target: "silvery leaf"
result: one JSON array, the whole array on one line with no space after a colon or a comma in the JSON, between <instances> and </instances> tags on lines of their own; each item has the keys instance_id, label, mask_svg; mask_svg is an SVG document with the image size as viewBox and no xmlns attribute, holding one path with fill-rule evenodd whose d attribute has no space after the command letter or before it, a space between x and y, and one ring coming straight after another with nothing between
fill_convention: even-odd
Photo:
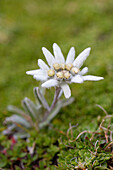
<instances>
[{"instance_id":1,"label":"silvery leaf","mask_svg":"<svg viewBox=\"0 0 113 170\"><path fill-rule=\"evenodd\" d=\"M43 106L45 109L49 110L49 107L47 102L45 98L38 87L35 87L34 90L35 95L40 102Z\"/></svg>"},{"instance_id":2,"label":"silvery leaf","mask_svg":"<svg viewBox=\"0 0 113 170\"><path fill-rule=\"evenodd\" d=\"M68 99L65 99L61 100L57 103L61 103L60 102L62 103L62 107L64 107L71 104L74 100L74 98L72 97Z\"/></svg>"},{"instance_id":3,"label":"silvery leaf","mask_svg":"<svg viewBox=\"0 0 113 170\"><path fill-rule=\"evenodd\" d=\"M63 90L61 88L58 98L59 100L62 95L63 93Z\"/></svg>"},{"instance_id":4,"label":"silvery leaf","mask_svg":"<svg viewBox=\"0 0 113 170\"><path fill-rule=\"evenodd\" d=\"M21 114L22 115L26 113L22 110L12 105L8 105L7 110L11 112Z\"/></svg>"},{"instance_id":5,"label":"silvery leaf","mask_svg":"<svg viewBox=\"0 0 113 170\"><path fill-rule=\"evenodd\" d=\"M11 116L6 118L5 121L6 123L11 122L17 124L15 125L19 124L27 128L30 128L31 126L29 122L20 116L18 115L13 115Z\"/></svg>"},{"instance_id":6,"label":"silvery leaf","mask_svg":"<svg viewBox=\"0 0 113 170\"><path fill-rule=\"evenodd\" d=\"M40 91L43 96L45 95L45 93L46 89L40 86Z\"/></svg>"},{"instance_id":7,"label":"silvery leaf","mask_svg":"<svg viewBox=\"0 0 113 170\"><path fill-rule=\"evenodd\" d=\"M51 112L47 119L43 122L39 124L39 127L40 129L44 127L45 126L47 126L50 122L59 112L62 106L62 103L57 104L56 106Z\"/></svg>"},{"instance_id":8,"label":"silvery leaf","mask_svg":"<svg viewBox=\"0 0 113 170\"><path fill-rule=\"evenodd\" d=\"M28 114L25 113L27 112L22 111L24 110L19 109L16 107L12 105L9 105L8 107L8 111L19 114L20 115L25 119L29 121L31 118ZM26 110L25 109L25 111L26 111Z\"/></svg>"},{"instance_id":9,"label":"silvery leaf","mask_svg":"<svg viewBox=\"0 0 113 170\"><path fill-rule=\"evenodd\" d=\"M9 124L8 128L3 131L3 134L6 135L10 135L13 129L15 129L16 125L14 124L10 125Z\"/></svg>"},{"instance_id":10,"label":"silvery leaf","mask_svg":"<svg viewBox=\"0 0 113 170\"><path fill-rule=\"evenodd\" d=\"M35 107L33 106L33 103L31 104L31 102L29 100L26 96L24 100L22 100L22 105L23 106L26 113L34 120L35 119L35 113L34 113L34 110L33 107ZM32 106L31 106L32 105Z\"/></svg>"},{"instance_id":11,"label":"silvery leaf","mask_svg":"<svg viewBox=\"0 0 113 170\"><path fill-rule=\"evenodd\" d=\"M21 138L22 139L29 138L31 136L27 133L21 133L19 132L14 134L15 139Z\"/></svg>"},{"instance_id":12,"label":"silvery leaf","mask_svg":"<svg viewBox=\"0 0 113 170\"><path fill-rule=\"evenodd\" d=\"M28 110L26 111L29 111L30 116L34 119L37 119L37 114L39 114L39 110L41 106L40 105L36 106L30 99L26 97L23 101L24 108Z\"/></svg>"}]
</instances>

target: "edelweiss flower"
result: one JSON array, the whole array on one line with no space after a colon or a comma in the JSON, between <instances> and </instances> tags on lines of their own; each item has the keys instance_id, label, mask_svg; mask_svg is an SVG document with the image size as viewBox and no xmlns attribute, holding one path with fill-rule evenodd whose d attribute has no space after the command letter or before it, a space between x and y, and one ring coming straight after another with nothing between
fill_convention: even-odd
<instances>
[{"instance_id":1,"label":"edelweiss flower","mask_svg":"<svg viewBox=\"0 0 113 170\"><path fill-rule=\"evenodd\" d=\"M42 87L47 88L49 88L55 86L61 87L61 88L63 91L66 98L69 98L71 95L71 91L68 84L75 83L82 83L87 80L92 81L96 81L101 80L104 78L90 75L82 76L88 72L88 68L86 67L81 70L80 69L83 64L83 63L89 55L91 48L87 48L81 53L80 53L76 59L74 59L75 55L75 51L74 47L71 48L67 56L66 62L60 48L55 42L53 45L53 47L54 57L44 46L42 49L44 55L48 63L48 66L43 60L39 59L38 62L38 64L40 68L40 69L29 71L25 72L29 75L33 75L33 79L34 78L39 81L42 81Z\"/></svg>"}]
</instances>

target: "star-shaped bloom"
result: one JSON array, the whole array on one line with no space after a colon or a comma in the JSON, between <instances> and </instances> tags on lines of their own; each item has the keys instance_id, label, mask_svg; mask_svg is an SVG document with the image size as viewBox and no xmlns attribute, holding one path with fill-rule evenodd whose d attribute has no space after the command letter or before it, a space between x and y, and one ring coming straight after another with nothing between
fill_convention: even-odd
<instances>
[{"instance_id":1,"label":"star-shaped bloom","mask_svg":"<svg viewBox=\"0 0 113 170\"><path fill-rule=\"evenodd\" d=\"M81 71L80 69L84 62L87 58L89 55L91 48L87 48L82 52L78 55L76 59L74 59L75 57L75 51L74 47L71 48L67 56L66 62L60 48L56 43L53 44L53 48L54 56L44 47L42 48L43 54L44 54L48 64L48 66L43 60L39 59L38 61L38 65L40 68L40 69L28 71L26 73L29 75L33 75L33 78L37 80L42 82L42 84L41 86L45 88L55 87L56 86L61 87L62 91L64 92L64 96L67 98L69 98L71 96L71 92L70 88L68 84L75 83L82 83L87 80L90 81L96 81L104 79L101 77L89 75L83 76L88 72L88 68L86 67L84 67Z\"/></svg>"}]
</instances>

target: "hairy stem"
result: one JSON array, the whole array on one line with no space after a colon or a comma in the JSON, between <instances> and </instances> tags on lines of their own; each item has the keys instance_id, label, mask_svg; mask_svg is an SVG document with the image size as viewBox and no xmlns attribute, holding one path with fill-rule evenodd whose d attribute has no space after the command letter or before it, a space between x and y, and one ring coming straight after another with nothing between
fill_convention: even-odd
<instances>
[{"instance_id":1,"label":"hairy stem","mask_svg":"<svg viewBox=\"0 0 113 170\"><path fill-rule=\"evenodd\" d=\"M61 91L61 87L56 87L55 89L55 93L53 101L50 107L49 106L49 110L45 112L44 118L43 121L45 121L52 110L53 110L57 103L60 91Z\"/></svg>"},{"instance_id":2,"label":"hairy stem","mask_svg":"<svg viewBox=\"0 0 113 170\"><path fill-rule=\"evenodd\" d=\"M61 88L62 87L56 87L55 92L54 98L51 106L49 112L51 112L57 103L59 95Z\"/></svg>"}]
</instances>

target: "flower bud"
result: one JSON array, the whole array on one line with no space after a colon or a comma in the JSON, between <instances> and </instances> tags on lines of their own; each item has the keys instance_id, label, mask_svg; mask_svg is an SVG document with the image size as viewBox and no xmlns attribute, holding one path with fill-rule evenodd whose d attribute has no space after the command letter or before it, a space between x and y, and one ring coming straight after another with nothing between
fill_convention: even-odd
<instances>
[{"instance_id":1,"label":"flower bud","mask_svg":"<svg viewBox=\"0 0 113 170\"><path fill-rule=\"evenodd\" d=\"M49 77L53 77L55 75L55 71L51 69L49 70L48 71L48 75Z\"/></svg>"},{"instance_id":2,"label":"flower bud","mask_svg":"<svg viewBox=\"0 0 113 170\"><path fill-rule=\"evenodd\" d=\"M64 70L65 68L65 64L61 63L63 64L60 64L60 68Z\"/></svg>"},{"instance_id":3,"label":"flower bud","mask_svg":"<svg viewBox=\"0 0 113 170\"><path fill-rule=\"evenodd\" d=\"M73 64L71 63L67 64L66 65L66 70L70 71L73 66Z\"/></svg>"},{"instance_id":4,"label":"flower bud","mask_svg":"<svg viewBox=\"0 0 113 170\"><path fill-rule=\"evenodd\" d=\"M60 71L55 75L59 78L62 79L63 77L63 73L64 72Z\"/></svg>"},{"instance_id":5,"label":"flower bud","mask_svg":"<svg viewBox=\"0 0 113 170\"><path fill-rule=\"evenodd\" d=\"M53 66L55 70L59 70L60 68L60 64L56 63L54 64L53 65Z\"/></svg>"},{"instance_id":6,"label":"flower bud","mask_svg":"<svg viewBox=\"0 0 113 170\"><path fill-rule=\"evenodd\" d=\"M76 67L72 67L71 72L75 74L77 74L79 71L80 70Z\"/></svg>"},{"instance_id":7,"label":"flower bud","mask_svg":"<svg viewBox=\"0 0 113 170\"><path fill-rule=\"evenodd\" d=\"M71 75L67 70L64 74L64 78L69 79Z\"/></svg>"}]
</instances>

